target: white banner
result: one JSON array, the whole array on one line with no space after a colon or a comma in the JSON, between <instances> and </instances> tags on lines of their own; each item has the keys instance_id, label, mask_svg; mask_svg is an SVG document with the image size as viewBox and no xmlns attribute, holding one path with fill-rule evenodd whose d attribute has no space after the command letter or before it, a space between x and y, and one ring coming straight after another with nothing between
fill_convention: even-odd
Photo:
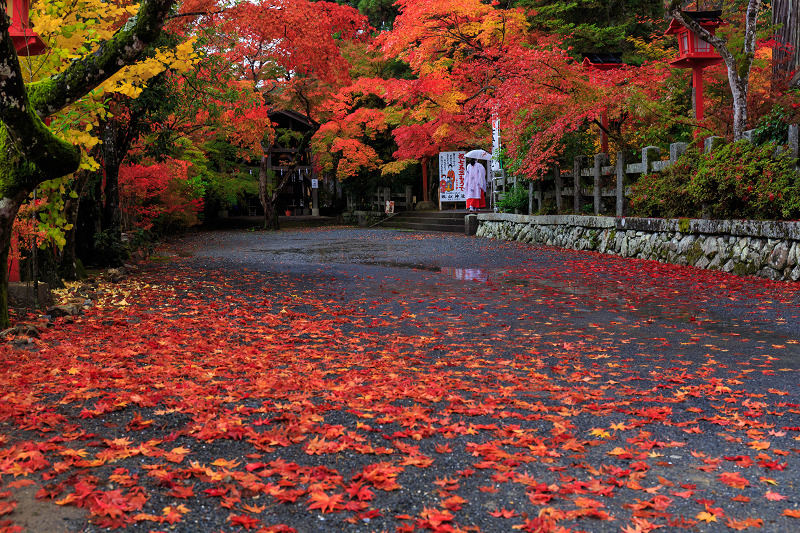
<instances>
[{"instance_id":1,"label":"white banner","mask_svg":"<svg viewBox=\"0 0 800 533\"><path fill-rule=\"evenodd\" d=\"M466 160L464 151L456 152L440 152L439 157L439 193L441 202L462 202L466 201L465 194L465 184Z\"/></svg>"},{"instance_id":2,"label":"white banner","mask_svg":"<svg viewBox=\"0 0 800 533\"><path fill-rule=\"evenodd\" d=\"M491 170L501 170L502 166L500 160L501 145L500 124L499 117L493 113L492 122L493 139L492 146L492 151Z\"/></svg>"}]
</instances>

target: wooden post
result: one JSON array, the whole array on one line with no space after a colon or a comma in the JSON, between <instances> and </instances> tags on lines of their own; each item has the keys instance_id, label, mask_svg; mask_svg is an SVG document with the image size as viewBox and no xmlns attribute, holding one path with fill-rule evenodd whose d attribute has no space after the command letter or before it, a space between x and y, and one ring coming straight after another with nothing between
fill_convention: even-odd
<instances>
[{"instance_id":1,"label":"wooden post","mask_svg":"<svg viewBox=\"0 0 800 533\"><path fill-rule=\"evenodd\" d=\"M573 206L574 214L581 214L581 191L580 187L581 181L581 173L583 160L583 156L575 156L573 163L573 181L574 187Z\"/></svg>"},{"instance_id":2,"label":"wooden post","mask_svg":"<svg viewBox=\"0 0 800 533\"><path fill-rule=\"evenodd\" d=\"M409 211L413 210L413 203L412 199L413 193L413 188L410 186L406 186L405 191L405 210Z\"/></svg>"},{"instance_id":3,"label":"wooden post","mask_svg":"<svg viewBox=\"0 0 800 533\"><path fill-rule=\"evenodd\" d=\"M595 217L600 215L601 205L601 186L602 168L609 158L606 153L599 153L594 156L593 177L593 183L594 213Z\"/></svg>"},{"instance_id":4,"label":"wooden post","mask_svg":"<svg viewBox=\"0 0 800 533\"><path fill-rule=\"evenodd\" d=\"M704 139L704 153L708 154L712 152L721 146L725 143L725 138L717 136L712 136Z\"/></svg>"},{"instance_id":5,"label":"wooden post","mask_svg":"<svg viewBox=\"0 0 800 533\"><path fill-rule=\"evenodd\" d=\"M616 216L621 218L624 214L624 183L626 172L626 157L624 152L617 152L616 165Z\"/></svg>"},{"instance_id":6,"label":"wooden post","mask_svg":"<svg viewBox=\"0 0 800 533\"><path fill-rule=\"evenodd\" d=\"M553 169L553 173L555 185L555 193L556 205L557 213L561 213L563 205L562 198L562 182L559 164L556 162Z\"/></svg>"},{"instance_id":7,"label":"wooden post","mask_svg":"<svg viewBox=\"0 0 800 533\"><path fill-rule=\"evenodd\" d=\"M533 185L533 181L529 181L528 192L528 214L531 215L533 214L533 200L534 196Z\"/></svg>"},{"instance_id":8,"label":"wooden post","mask_svg":"<svg viewBox=\"0 0 800 533\"><path fill-rule=\"evenodd\" d=\"M800 156L800 125L796 124L789 126L788 143L788 149L789 157L793 159L797 165L800 163L798 159Z\"/></svg>"},{"instance_id":9,"label":"wooden post","mask_svg":"<svg viewBox=\"0 0 800 533\"><path fill-rule=\"evenodd\" d=\"M653 146L646 146L642 151L641 161L642 165L642 175L649 174L652 169L652 163L655 161L660 160L660 148Z\"/></svg>"},{"instance_id":10,"label":"wooden post","mask_svg":"<svg viewBox=\"0 0 800 533\"><path fill-rule=\"evenodd\" d=\"M538 178L537 183L537 189L538 197L537 195L538 212L542 213L543 205L543 180Z\"/></svg>"},{"instance_id":11,"label":"wooden post","mask_svg":"<svg viewBox=\"0 0 800 533\"><path fill-rule=\"evenodd\" d=\"M670 144L670 160L669 158L670 165L675 163L679 157L685 153L688 148L688 144L684 142L679 142Z\"/></svg>"},{"instance_id":12,"label":"wooden post","mask_svg":"<svg viewBox=\"0 0 800 533\"><path fill-rule=\"evenodd\" d=\"M429 157L424 157L422 161L422 166L423 188L423 199L426 203L429 201L428 178L428 167Z\"/></svg>"}]
</instances>

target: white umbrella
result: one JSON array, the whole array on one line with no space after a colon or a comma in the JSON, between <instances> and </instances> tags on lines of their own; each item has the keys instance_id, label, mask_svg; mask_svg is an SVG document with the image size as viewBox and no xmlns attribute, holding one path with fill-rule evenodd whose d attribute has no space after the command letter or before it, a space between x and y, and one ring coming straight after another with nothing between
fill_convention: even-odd
<instances>
[{"instance_id":1,"label":"white umbrella","mask_svg":"<svg viewBox=\"0 0 800 533\"><path fill-rule=\"evenodd\" d=\"M465 155L466 158L479 159L488 160L492 159L492 155L484 150L480 149L476 149L469 152L468 151Z\"/></svg>"}]
</instances>

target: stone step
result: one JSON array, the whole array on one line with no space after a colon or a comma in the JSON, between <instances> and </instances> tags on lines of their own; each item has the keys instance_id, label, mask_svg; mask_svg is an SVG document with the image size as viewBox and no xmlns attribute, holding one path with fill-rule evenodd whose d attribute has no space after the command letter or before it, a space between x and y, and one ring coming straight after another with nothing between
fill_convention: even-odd
<instances>
[{"instance_id":1,"label":"stone step","mask_svg":"<svg viewBox=\"0 0 800 533\"><path fill-rule=\"evenodd\" d=\"M382 221L379 226L384 227L420 231L427 231L457 233L463 233L465 229L465 218L468 212L464 211L429 211L415 212L404 212Z\"/></svg>"}]
</instances>

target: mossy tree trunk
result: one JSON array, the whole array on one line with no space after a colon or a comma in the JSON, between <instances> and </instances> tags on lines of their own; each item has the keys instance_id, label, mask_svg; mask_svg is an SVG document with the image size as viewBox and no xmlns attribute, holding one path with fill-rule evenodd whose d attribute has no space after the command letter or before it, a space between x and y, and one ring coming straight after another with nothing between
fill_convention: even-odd
<instances>
[{"instance_id":1,"label":"mossy tree trunk","mask_svg":"<svg viewBox=\"0 0 800 533\"><path fill-rule=\"evenodd\" d=\"M134 18L107 41L101 44L92 52L72 62L66 70L49 78L29 84L24 83L19 61L8 30L10 23L3 3L0 9L0 327L9 326L8 299L8 271L7 266L13 223L19 208L28 196L41 182L70 174L78 169L81 157L79 149L57 137L44 125L43 118L54 114L84 96L126 65L135 62L146 46L158 36L174 0L144 0Z\"/></svg>"}]
</instances>

